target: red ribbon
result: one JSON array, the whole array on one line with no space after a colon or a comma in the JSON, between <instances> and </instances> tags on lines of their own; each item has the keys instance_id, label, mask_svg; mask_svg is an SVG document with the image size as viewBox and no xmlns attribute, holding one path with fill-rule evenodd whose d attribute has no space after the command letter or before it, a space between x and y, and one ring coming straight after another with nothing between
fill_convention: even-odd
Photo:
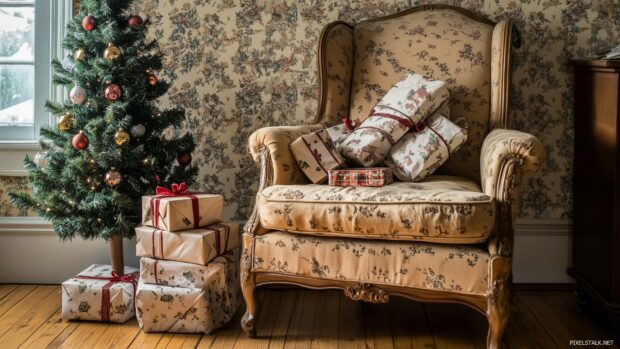
<instances>
[{"instance_id":1,"label":"red ribbon","mask_svg":"<svg viewBox=\"0 0 620 349\"><path fill-rule=\"evenodd\" d=\"M192 200L192 205L194 228L199 228L200 222L198 199L194 194L197 194L187 190L187 186L185 182L179 184L175 183L171 184L171 189L159 186L156 187L156 197L150 199L151 217L152 226L159 228L159 208L161 199L167 197L188 197Z\"/></svg>"},{"instance_id":2,"label":"red ribbon","mask_svg":"<svg viewBox=\"0 0 620 349\"><path fill-rule=\"evenodd\" d=\"M152 233L152 252L153 258L157 258L157 256L155 246L155 236L158 231L160 234L160 242L159 246L160 254L160 259L164 259L164 255L163 238L163 230L159 230L155 229Z\"/></svg>"},{"instance_id":3,"label":"red ribbon","mask_svg":"<svg viewBox=\"0 0 620 349\"><path fill-rule=\"evenodd\" d=\"M113 270L110 277L100 276L94 276L78 275L73 278L79 279L100 280L107 280L108 282L103 286L102 291L101 311L102 321L110 321L110 287L115 284L120 282L131 283L133 284L134 298L137 286L138 272L135 272L121 276L120 276Z\"/></svg>"},{"instance_id":4,"label":"red ribbon","mask_svg":"<svg viewBox=\"0 0 620 349\"><path fill-rule=\"evenodd\" d=\"M358 121L353 121L349 118L343 118L342 121L343 122L346 133L353 132L358 125Z\"/></svg>"},{"instance_id":5,"label":"red ribbon","mask_svg":"<svg viewBox=\"0 0 620 349\"><path fill-rule=\"evenodd\" d=\"M212 228L215 233L216 233L215 238L215 243L217 254L218 256L223 254L227 251L229 236L230 238L230 227L226 225L221 224L217 223L219 224L214 224L208 227ZM222 246L221 235L222 230L226 233L224 244L222 249Z\"/></svg>"}]
</instances>

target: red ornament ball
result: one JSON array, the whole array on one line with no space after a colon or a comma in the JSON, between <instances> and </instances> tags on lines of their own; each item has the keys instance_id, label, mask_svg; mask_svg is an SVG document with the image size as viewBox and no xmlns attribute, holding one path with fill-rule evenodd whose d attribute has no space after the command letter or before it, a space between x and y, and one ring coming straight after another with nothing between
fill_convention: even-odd
<instances>
[{"instance_id":1,"label":"red ornament ball","mask_svg":"<svg viewBox=\"0 0 620 349\"><path fill-rule=\"evenodd\" d=\"M82 21L82 25L85 30L87 31L91 31L96 27L97 23L97 22L96 18L91 15L87 15L89 16L84 17Z\"/></svg>"},{"instance_id":2,"label":"red ornament ball","mask_svg":"<svg viewBox=\"0 0 620 349\"><path fill-rule=\"evenodd\" d=\"M151 86L153 86L157 85L158 81L158 77L155 74L151 73L148 76L148 81Z\"/></svg>"},{"instance_id":3,"label":"red ornament ball","mask_svg":"<svg viewBox=\"0 0 620 349\"><path fill-rule=\"evenodd\" d=\"M143 24L143 19L138 15L132 15L128 20L128 25L134 28L136 28Z\"/></svg>"},{"instance_id":4,"label":"red ornament ball","mask_svg":"<svg viewBox=\"0 0 620 349\"><path fill-rule=\"evenodd\" d=\"M79 133L75 135L72 139L72 144L74 148L79 150L83 150L87 148L89 144L89 140L87 136L82 132L84 131L80 131Z\"/></svg>"},{"instance_id":5,"label":"red ornament ball","mask_svg":"<svg viewBox=\"0 0 620 349\"><path fill-rule=\"evenodd\" d=\"M118 100L121 96L122 95L122 91L121 87L117 84L109 84L105 87L104 92L104 94L105 98L109 100L114 101Z\"/></svg>"},{"instance_id":6,"label":"red ornament ball","mask_svg":"<svg viewBox=\"0 0 620 349\"><path fill-rule=\"evenodd\" d=\"M180 165L184 167L189 165L191 163L192 159L192 157L190 153L181 153L180 155L179 153L177 160L179 164Z\"/></svg>"}]
</instances>

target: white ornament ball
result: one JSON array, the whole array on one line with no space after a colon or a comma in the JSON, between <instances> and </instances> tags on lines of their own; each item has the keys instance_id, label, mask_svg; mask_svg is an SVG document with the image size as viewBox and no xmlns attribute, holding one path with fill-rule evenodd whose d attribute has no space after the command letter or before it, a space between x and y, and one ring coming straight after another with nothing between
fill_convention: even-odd
<instances>
[{"instance_id":1,"label":"white ornament ball","mask_svg":"<svg viewBox=\"0 0 620 349\"><path fill-rule=\"evenodd\" d=\"M43 151L44 152L38 152L35 154L34 161L35 165L40 169L44 170L47 166L48 165L47 152Z\"/></svg>"},{"instance_id":2,"label":"white ornament ball","mask_svg":"<svg viewBox=\"0 0 620 349\"><path fill-rule=\"evenodd\" d=\"M75 85L71 90L70 93L70 99L73 103L78 105L83 104L87 97L86 95L86 91L83 87Z\"/></svg>"},{"instance_id":3,"label":"white ornament ball","mask_svg":"<svg viewBox=\"0 0 620 349\"><path fill-rule=\"evenodd\" d=\"M142 137L145 133L146 129L144 125L139 124L137 125L132 126L130 131L132 136L137 137Z\"/></svg>"}]
</instances>

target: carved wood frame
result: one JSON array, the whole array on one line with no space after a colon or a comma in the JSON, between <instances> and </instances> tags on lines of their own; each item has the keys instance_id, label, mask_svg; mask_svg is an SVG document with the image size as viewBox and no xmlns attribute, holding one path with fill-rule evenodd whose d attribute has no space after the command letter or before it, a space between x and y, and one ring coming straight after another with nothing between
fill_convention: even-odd
<instances>
[{"instance_id":1,"label":"carved wood frame","mask_svg":"<svg viewBox=\"0 0 620 349\"><path fill-rule=\"evenodd\" d=\"M252 272L254 237L266 231L260 225L260 220L256 203L252 213L244 229L241 265L241 287L248 308L241 321L242 329L250 336L256 336L256 318L259 306L254 295L256 287L272 284L283 284L294 285L312 289L341 289L350 299L379 303L389 302L390 297L397 296L425 302L443 302L464 304L486 316L489 326L487 337L487 348L496 349L500 347L501 338L509 317L512 273L513 225L513 210L514 190L521 177L521 166L524 160L520 155L512 154L501 159L500 173L497 178L495 198L497 209L495 233L488 243L490 258L488 266L489 284L488 292L483 295L462 294L439 290L380 285L338 280L330 280L284 274L273 272ZM323 116L326 87L325 55L322 51L325 46L326 33L330 28L326 26L321 37L319 47L319 106L315 121L320 122ZM259 191L274 184L271 154L268 148L264 147L260 150L260 176ZM494 25L494 23L464 9L447 5L423 5L393 15L371 20L375 21L396 17L423 10L449 8L464 14L473 19L485 24ZM502 105L508 105L510 69L509 53L501 62L507 78L500 86ZM512 29L503 32L502 42L503 50L510 50ZM499 127L507 125L508 112L503 112Z\"/></svg>"}]
</instances>

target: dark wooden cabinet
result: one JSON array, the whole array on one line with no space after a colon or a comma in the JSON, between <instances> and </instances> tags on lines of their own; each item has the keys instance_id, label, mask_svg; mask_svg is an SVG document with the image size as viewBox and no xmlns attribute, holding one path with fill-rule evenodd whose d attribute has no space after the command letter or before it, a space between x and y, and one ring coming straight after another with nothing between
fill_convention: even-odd
<instances>
[{"instance_id":1,"label":"dark wooden cabinet","mask_svg":"<svg viewBox=\"0 0 620 349\"><path fill-rule=\"evenodd\" d=\"M573 261L569 274L575 279L579 295L597 314L610 322L613 333L618 334L620 314L620 169L619 148L620 94L620 61L586 60L574 60L573 64L575 73L575 90L574 94L575 112L574 190L573 239Z\"/></svg>"}]
</instances>

